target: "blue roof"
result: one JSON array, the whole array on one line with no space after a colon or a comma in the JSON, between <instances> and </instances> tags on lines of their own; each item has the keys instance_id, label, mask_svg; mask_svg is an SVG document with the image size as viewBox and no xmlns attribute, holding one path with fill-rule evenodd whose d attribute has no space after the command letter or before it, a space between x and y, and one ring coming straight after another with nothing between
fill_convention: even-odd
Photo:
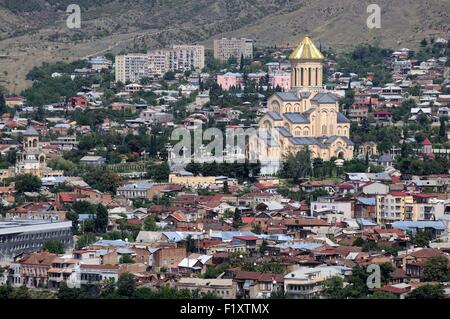
<instances>
[{"instance_id":1,"label":"blue roof","mask_svg":"<svg viewBox=\"0 0 450 319\"><path fill-rule=\"evenodd\" d=\"M281 100L286 101L301 101L301 100L295 93L291 92L276 92L275 95L279 97Z\"/></svg>"},{"instance_id":2,"label":"blue roof","mask_svg":"<svg viewBox=\"0 0 450 319\"><path fill-rule=\"evenodd\" d=\"M350 121L346 116L339 112L337 112L337 123L342 124L350 123Z\"/></svg>"},{"instance_id":3,"label":"blue roof","mask_svg":"<svg viewBox=\"0 0 450 319\"><path fill-rule=\"evenodd\" d=\"M267 112L267 115L271 117L273 120L277 121L281 121L282 119L281 115L279 113L275 112Z\"/></svg>"},{"instance_id":4,"label":"blue roof","mask_svg":"<svg viewBox=\"0 0 450 319\"><path fill-rule=\"evenodd\" d=\"M290 122L294 124L306 124L310 123L309 118L301 113L287 112L289 113L284 113L283 116Z\"/></svg>"},{"instance_id":5,"label":"blue roof","mask_svg":"<svg viewBox=\"0 0 450 319\"><path fill-rule=\"evenodd\" d=\"M95 246L110 246L121 247L125 247L129 245L129 243L122 240L101 240L93 244Z\"/></svg>"},{"instance_id":6,"label":"blue roof","mask_svg":"<svg viewBox=\"0 0 450 319\"><path fill-rule=\"evenodd\" d=\"M78 220L80 221L84 221L92 219L94 219L96 215L94 214L79 214L78 216Z\"/></svg>"},{"instance_id":7,"label":"blue roof","mask_svg":"<svg viewBox=\"0 0 450 319\"><path fill-rule=\"evenodd\" d=\"M357 201L364 205L372 206L376 204L376 199L374 198L358 197L357 196Z\"/></svg>"},{"instance_id":8,"label":"blue roof","mask_svg":"<svg viewBox=\"0 0 450 319\"><path fill-rule=\"evenodd\" d=\"M271 247L274 247L284 249L290 248L296 250L312 250L320 247L324 245L316 243L282 243Z\"/></svg>"},{"instance_id":9,"label":"blue roof","mask_svg":"<svg viewBox=\"0 0 450 319\"><path fill-rule=\"evenodd\" d=\"M275 127L282 136L283 134L283 137L292 137L292 134L284 127L277 126L279 127Z\"/></svg>"},{"instance_id":10,"label":"blue roof","mask_svg":"<svg viewBox=\"0 0 450 319\"><path fill-rule=\"evenodd\" d=\"M319 93L311 100L316 101L321 104L334 104L337 100L337 98L331 93Z\"/></svg>"},{"instance_id":11,"label":"blue roof","mask_svg":"<svg viewBox=\"0 0 450 319\"><path fill-rule=\"evenodd\" d=\"M446 228L443 222L439 221L397 221L392 224L393 228L398 228L403 230L420 229L428 228L432 228L436 230L445 230Z\"/></svg>"},{"instance_id":12,"label":"blue roof","mask_svg":"<svg viewBox=\"0 0 450 319\"><path fill-rule=\"evenodd\" d=\"M240 236L258 236L252 232L248 232L232 231L226 231L224 232L211 234L211 237L214 238L219 238L223 241L229 241L233 239L233 237Z\"/></svg>"},{"instance_id":13,"label":"blue roof","mask_svg":"<svg viewBox=\"0 0 450 319\"><path fill-rule=\"evenodd\" d=\"M357 221L360 225L365 226L377 226L377 224L370 220L364 219L357 219Z\"/></svg>"},{"instance_id":14,"label":"blue roof","mask_svg":"<svg viewBox=\"0 0 450 319\"><path fill-rule=\"evenodd\" d=\"M169 241L178 242L182 241L183 239L181 235L177 232L163 232L163 236L164 234L168 239Z\"/></svg>"},{"instance_id":15,"label":"blue roof","mask_svg":"<svg viewBox=\"0 0 450 319\"><path fill-rule=\"evenodd\" d=\"M292 137L288 139L292 144L297 145L321 145L321 144L316 138L310 137Z\"/></svg>"},{"instance_id":16,"label":"blue roof","mask_svg":"<svg viewBox=\"0 0 450 319\"><path fill-rule=\"evenodd\" d=\"M128 184L123 186L117 189L120 190L147 190L152 188L153 184L149 183L140 183L136 184Z\"/></svg>"}]
</instances>

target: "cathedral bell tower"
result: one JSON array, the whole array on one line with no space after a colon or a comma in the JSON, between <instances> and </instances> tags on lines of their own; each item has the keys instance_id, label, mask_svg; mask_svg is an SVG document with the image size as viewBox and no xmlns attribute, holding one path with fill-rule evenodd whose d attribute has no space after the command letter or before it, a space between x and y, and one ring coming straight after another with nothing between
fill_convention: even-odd
<instances>
[{"instance_id":1,"label":"cathedral bell tower","mask_svg":"<svg viewBox=\"0 0 450 319\"><path fill-rule=\"evenodd\" d=\"M292 87L298 88L321 87L323 86L323 64L324 56L314 44L309 37L305 37L289 57L291 64L292 71L291 82Z\"/></svg>"}]
</instances>

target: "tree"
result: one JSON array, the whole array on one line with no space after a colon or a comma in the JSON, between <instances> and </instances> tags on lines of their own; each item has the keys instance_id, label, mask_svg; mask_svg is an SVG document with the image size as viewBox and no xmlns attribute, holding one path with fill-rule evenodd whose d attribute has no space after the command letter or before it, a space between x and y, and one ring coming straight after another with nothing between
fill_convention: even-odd
<instances>
[{"instance_id":1,"label":"tree","mask_svg":"<svg viewBox=\"0 0 450 319\"><path fill-rule=\"evenodd\" d=\"M311 176L311 154L308 147L304 147L299 151L295 154L290 152L285 158L283 169L284 176L287 178L292 178L295 183L301 178L303 178Z\"/></svg>"},{"instance_id":2,"label":"tree","mask_svg":"<svg viewBox=\"0 0 450 319\"><path fill-rule=\"evenodd\" d=\"M124 256L120 258L120 264L134 264L135 262L131 257L130 255L124 255Z\"/></svg>"},{"instance_id":3,"label":"tree","mask_svg":"<svg viewBox=\"0 0 450 319\"><path fill-rule=\"evenodd\" d=\"M260 234L262 233L262 229L260 224L254 224L252 228L252 232L259 235Z\"/></svg>"},{"instance_id":4,"label":"tree","mask_svg":"<svg viewBox=\"0 0 450 319\"><path fill-rule=\"evenodd\" d=\"M415 289L409 294L408 299L443 299L444 297L444 291L440 285L432 285L429 284L425 285Z\"/></svg>"},{"instance_id":5,"label":"tree","mask_svg":"<svg viewBox=\"0 0 450 319\"><path fill-rule=\"evenodd\" d=\"M447 140L446 123L446 118L442 117L440 120L440 122L439 135L442 140L445 141Z\"/></svg>"},{"instance_id":6,"label":"tree","mask_svg":"<svg viewBox=\"0 0 450 319\"><path fill-rule=\"evenodd\" d=\"M49 240L45 242L43 246L43 250L50 252L48 253L59 254L64 254L65 250L64 245L61 241L57 240Z\"/></svg>"},{"instance_id":7,"label":"tree","mask_svg":"<svg viewBox=\"0 0 450 319\"><path fill-rule=\"evenodd\" d=\"M264 254L268 249L268 242L264 239L262 242L259 250L261 254Z\"/></svg>"},{"instance_id":8,"label":"tree","mask_svg":"<svg viewBox=\"0 0 450 319\"><path fill-rule=\"evenodd\" d=\"M154 217L152 216L148 216L150 217L145 218L144 223L144 230L147 231L157 231L159 228L156 223L156 221Z\"/></svg>"},{"instance_id":9,"label":"tree","mask_svg":"<svg viewBox=\"0 0 450 319\"><path fill-rule=\"evenodd\" d=\"M133 296L136 290L136 281L135 276L130 273L124 273L122 274L121 274L117 282L117 288L118 294L124 297L128 297L129 298Z\"/></svg>"},{"instance_id":10,"label":"tree","mask_svg":"<svg viewBox=\"0 0 450 319\"><path fill-rule=\"evenodd\" d=\"M5 98L3 93L0 89L0 113L1 115L7 112L7 108Z\"/></svg>"},{"instance_id":11,"label":"tree","mask_svg":"<svg viewBox=\"0 0 450 319\"><path fill-rule=\"evenodd\" d=\"M42 184L40 178L34 175L30 174L23 174L25 175L20 175L15 178L15 187L16 191L20 194L22 194L26 192L35 192L39 190L41 188Z\"/></svg>"},{"instance_id":12,"label":"tree","mask_svg":"<svg viewBox=\"0 0 450 319\"><path fill-rule=\"evenodd\" d=\"M343 286L344 282L342 278L337 276L328 279L324 281L323 286L324 287L323 294L326 298L333 299L342 299L343 297Z\"/></svg>"},{"instance_id":13,"label":"tree","mask_svg":"<svg viewBox=\"0 0 450 319\"><path fill-rule=\"evenodd\" d=\"M108 213L107 209L104 205L100 203L97 207L95 221L95 225L98 232L106 232L108 224Z\"/></svg>"},{"instance_id":14,"label":"tree","mask_svg":"<svg viewBox=\"0 0 450 319\"><path fill-rule=\"evenodd\" d=\"M9 298L12 299L32 299L30 298L29 289L24 285L20 287L13 290L10 295Z\"/></svg>"},{"instance_id":15,"label":"tree","mask_svg":"<svg viewBox=\"0 0 450 319\"><path fill-rule=\"evenodd\" d=\"M229 194L230 192L229 188L228 183L226 180L223 185L223 194Z\"/></svg>"},{"instance_id":16,"label":"tree","mask_svg":"<svg viewBox=\"0 0 450 319\"><path fill-rule=\"evenodd\" d=\"M426 261L424 268L423 273L421 280L427 282L435 281L440 282L444 282L450 280L449 272L448 261L447 257L443 256L433 257Z\"/></svg>"},{"instance_id":17,"label":"tree","mask_svg":"<svg viewBox=\"0 0 450 319\"><path fill-rule=\"evenodd\" d=\"M232 226L235 228L238 228L242 226L243 224L241 215L241 211L239 209L235 209Z\"/></svg>"},{"instance_id":18,"label":"tree","mask_svg":"<svg viewBox=\"0 0 450 319\"><path fill-rule=\"evenodd\" d=\"M375 291L373 294L368 296L367 299L397 299L397 296L391 293L382 291Z\"/></svg>"},{"instance_id":19,"label":"tree","mask_svg":"<svg viewBox=\"0 0 450 319\"><path fill-rule=\"evenodd\" d=\"M196 248L194 239L193 239L192 235L188 235L186 238L186 248L187 252L195 252Z\"/></svg>"},{"instance_id":20,"label":"tree","mask_svg":"<svg viewBox=\"0 0 450 319\"><path fill-rule=\"evenodd\" d=\"M428 247L429 243L432 239L432 235L431 231L425 230L421 230L423 231L418 230L415 234L409 233L408 234L410 238L411 243L419 247Z\"/></svg>"},{"instance_id":21,"label":"tree","mask_svg":"<svg viewBox=\"0 0 450 319\"><path fill-rule=\"evenodd\" d=\"M164 80L166 81L170 81L175 80L175 73L173 71L169 71L165 73L163 77Z\"/></svg>"},{"instance_id":22,"label":"tree","mask_svg":"<svg viewBox=\"0 0 450 319\"><path fill-rule=\"evenodd\" d=\"M151 178L157 182L167 182L169 177L170 171L170 169L166 161L163 163L159 164L149 167L148 172Z\"/></svg>"},{"instance_id":23,"label":"tree","mask_svg":"<svg viewBox=\"0 0 450 319\"><path fill-rule=\"evenodd\" d=\"M95 234L91 233L87 233L82 235L81 235L76 245L77 250L78 249L81 249L91 244L96 242L97 238Z\"/></svg>"},{"instance_id":24,"label":"tree","mask_svg":"<svg viewBox=\"0 0 450 319\"><path fill-rule=\"evenodd\" d=\"M122 186L123 181L122 177L117 174L113 173L105 173L100 176L100 182L102 186L102 191L107 192L116 193L118 187Z\"/></svg>"}]
</instances>

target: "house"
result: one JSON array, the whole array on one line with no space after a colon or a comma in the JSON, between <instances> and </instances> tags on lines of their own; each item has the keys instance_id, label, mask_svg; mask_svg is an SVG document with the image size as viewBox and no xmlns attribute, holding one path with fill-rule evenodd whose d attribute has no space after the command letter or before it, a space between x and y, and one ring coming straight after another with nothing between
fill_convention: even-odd
<instances>
[{"instance_id":1,"label":"house","mask_svg":"<svg viewBox=\"0 0 450 319\"><path fill-rule=\"evenodd\" d=\"M377 124L384 125L388 125L392 123L392 113L388 111L384 110L380 110L373 113L373 116Z\"/></svg>"},{"instance_id":2,"label":"house","mask_svg":"<svg viewBox=\"0 0 450 319\"><path fill-rule=\"evenodd\" d=\"M157 249L153 251L152 256L152 270L158 273L162 269L168 270L173 265L178 265L186 256L186 247L179 247L171 245L156 247Z\"/></svg>"},{"instance_id":3,"label":"house","mask_svg":"<svg viewBox=\"0 0 450 319\"><path fill-rule=\"evenodd\" d=\"M52 267L54 261L58 255L47 252L39 252L37 253L33 253L27 256L20 260L20 270L21 282L29 288L38 288L47 286L48 282L48 272Z\"/></svg>"},{"instance_id":4,"label":"house","mask_svg":"<svg viewBox=\"0 0 450 319\"><path fill-rule=\"evenodd\" d=\"M212 265L212 255L191 254L190 256L182 259L178 266L178 272L182 274L205 274L208 265Z\"/></svg>"},{"instance_id":5,"label":"house","mask_svg":"<svg viewBox=\"0 0 450 319\"><path fill-rule=\"evenodd\" d=\"M106 160L106 159L100 156L84 156L84 157L80 159L80 164L89 165L93 165L100 166L105 164Z\"/></svg>"},{"instance_id":6,"label":"house","mask_svg":"<svg viewBox=\"0 0 450 319\"><path fill-rule=\"evenodd\" d=\"M314 267L316 268L303 267L293 271L284 276L284 291L293 299L311 299L320 294L323 289L322 283L326 280L332 277L338 276L343 278L344 274L340 268L335 266L325 266Z\"/></svg>"},{"instance_id":7,"label":"house","mask_svg":"<svg viewBox=\"0 0 450 319\"><path fill-rule=\"evenodd\" d=\"M236 293L236 285L232 279L210 279L192 278L188 278L184 277L179 280L175 285L176 289L181 290L187 289L193 293L198 292L201 294L212 294L217 296L223 299L235 299Z\"/></svg>"},{"instance_id":8,"label":"house","mask_svg":"<svg viewBox=\"0 0 450 319\"><path fill-rule=\"evenodd\" d=\"M75 108L79 107L83 108L88 106L88 102L84 97L78 96L74 96L76 97L71 97L67 103L68 107L71 108Z\"/></svg>"},{"instance_id":9,"label":"house","mask_svg":"<svg viewBox=\"0 0 450 319\"><path fill-rule=\"evenodd\" d=\"M271 294L275 292L283 291L284 287L284 276L277 274L245 271L239 270L234 276L233 280L236 284L237 288L237 292L236 297L239 299L263 299L270 298Z\"/></svg>"},{"instance_id":10,"label":"house","mask_svg":"<svg viewBox=\"0 0 450 319\"><path fill-rule=\"evenodd\" d=\"M418 279L422 277L423 273L424 265L425 267L426 262L432 258L444 256L448 259L449 257L442 251L438 249L428 248L423 248L413 252L398 256L397 261L401 264L399 265L406 273L406 274L412 278Z\"/></svg>"},{"instance_id":11,"label":"house","mask_svg":"<svg viewBox=\"0 0 450 319\"><path fill-rule=\"evenodd\" d=\"M136 199L152 199L154 195L157 195L152 191L153 185L154 184L148 183L138 183L134 184L127 184L118 188L117 191L117 196L122 196L126 198L131 200Z\"/></svg>"}]
</instances>

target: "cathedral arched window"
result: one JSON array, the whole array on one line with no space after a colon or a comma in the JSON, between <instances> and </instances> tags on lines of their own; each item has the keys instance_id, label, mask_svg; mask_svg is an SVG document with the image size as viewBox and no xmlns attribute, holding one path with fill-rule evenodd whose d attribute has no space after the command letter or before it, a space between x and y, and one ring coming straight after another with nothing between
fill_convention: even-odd
<instances>
[{"instance_id":1,"label":"cathedral arched window","mask_svg":"<svg viewBox=\"0 0 450 319\"><path fill-rule=\"evenodd\" d=\"M303 132L304 137L305 136L309 136L309 131L306 127Z\"/></svg>"},{"instance_id":2,"label":"cathedral arched window","mask_svg":"<svg viewBox=\"0 0 450 319\"><path fill-rule=\"evenodd\" d=\"M327 127L328 126L324 125L322 127L322 135L327 135Z\"/></svg>"}]
</instances>

